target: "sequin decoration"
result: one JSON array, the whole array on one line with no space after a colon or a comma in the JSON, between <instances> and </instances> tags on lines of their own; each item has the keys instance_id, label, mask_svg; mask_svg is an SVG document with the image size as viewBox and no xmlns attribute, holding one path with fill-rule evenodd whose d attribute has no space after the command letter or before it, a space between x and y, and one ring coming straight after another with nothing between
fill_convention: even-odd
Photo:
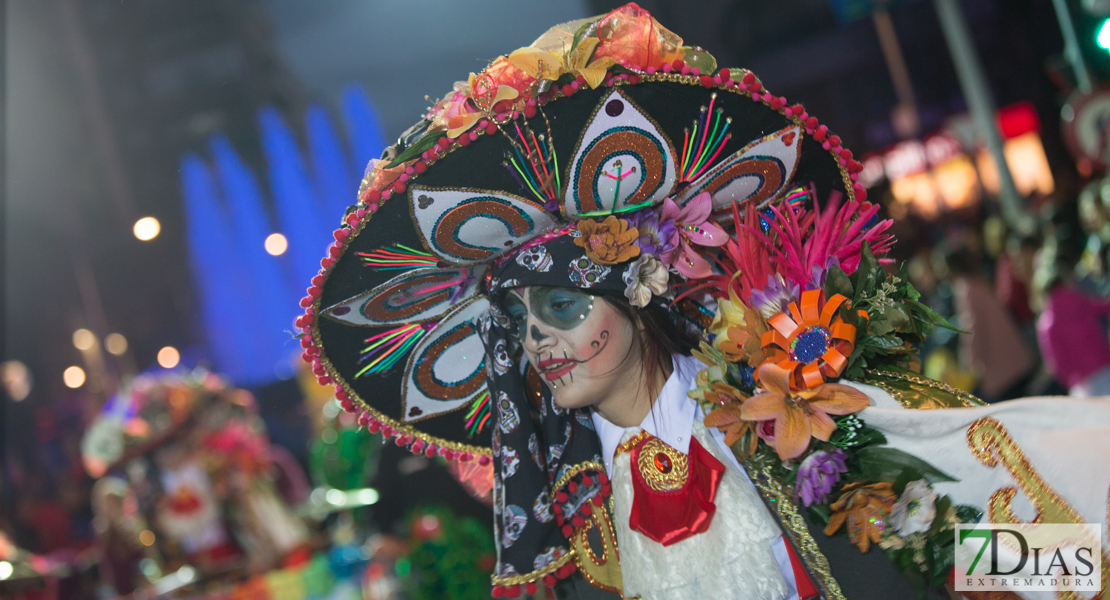
<instances>
[{"instance_id":1,"label":"sequin decoration","mask_svg":"<svg viewBox=\"0 0 1110 600\"><path fill-rule=\"evenodd\" d=\"M701 192L708 191L713 198L714 211L719 218L730 218L732 204L755 203L759 209L779 196L792 180L800 158L802 132L799 126L791 126L751 143L701 174L705 164L695 173L696 179L677 195L677 202L682 205ZM696 164L699 160L696 155L689 159ZM713 163L711 157L706 164Z\"/></svg>"},{"instance_id":2,"label":"sequin decoration","mask_svg":"<svg viewBox=\"0 0 1110 600\"><path fill-rule=\"evenodd\" d=\"M791 358L796 361L806 363L814 361L821 357L828 350L831 340L831 336L826 328L819 327L810 327L799 333L791 343L790 352Z\"/></svg>"},{"instance_id":3,"label":"sequin decoration","mask_svg":"<svg viewBox=\"0 0 1110 600\"><path fill-rule=\"evenodd\" d=\"M423 209L412 203L413 216L426 245L435 255L450 263L465 265L487 262L556 227L556 218L536 201L501 192L473 189L449 189L414 186L409 194L429 196L435 200Z\"/></svg>"},{"instance_id":4,"label":"sequin decoration","mask_svg":"<svg viewBox=\"0 0 1110 600\"><path fill-rule=\"evenodd\" d=\"M414 323L437 319L450 309L459 299L470 295L477 285L485 266L472 268L424 269L410 271L397 276L366 292L328 308L322 312L326 317L352 325L376 327Z\"/></svg>"},{"instance_id":5,"label":"sequin decoration","mask_svg":"<svg viewBox=\"0 0 1110 600\"><path fill-rule=\"evenodd\" d=\"M655 123L618 89L600 101L573 154L563 197L563 212L566 217L595 216L627 211L661 202L672 190L676 178L675 151L670 141Z\"/></svg>"},{"instance_id":6,"label":"sequin decoration","mask_svg":"<svg viewBox=\"0 0 1110 600\"><path fill-rule=\"evenodd\" d=\"M430 330L412 351L406 366L405 387L402 399L402 408L405 422L414 422L461 409L474 402L486 391L485 379L486 359L485 351L477 330L478 319L490 308L486 298L478 298L456 308L445 316L434 329Z\"/></svg>"}]
</instances>

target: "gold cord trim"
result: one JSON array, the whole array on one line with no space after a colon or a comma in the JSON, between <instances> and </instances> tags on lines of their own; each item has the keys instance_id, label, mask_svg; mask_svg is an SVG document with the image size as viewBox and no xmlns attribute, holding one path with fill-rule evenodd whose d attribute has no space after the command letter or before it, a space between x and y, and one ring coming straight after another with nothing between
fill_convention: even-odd
<instances>
[{"instance_id":1,"label":"gold cord trim","mask_svg":"<svg viewBox=\"0 0 1110 600\"><path fill-rule=\"evenodd\" d=\"M873 385L887 392L906 408L912 409L921 407L915 406L908 393L904 390L900 390L881 380L881 378L900 380L945 392L957 398L963 407L973 407L986 405L983 401L969 393L942 382L920 376L890 371L884 371L868 369L863 372L868 376L862 383Z\"/></svg>"},{"instance_id":2,"label":"gold cord trim","mask_svg":"<svg viewBox=\"0 0 1110 600\"><path fill-rule=\"evenodd\" d=\"M573 466L556 482L552 489L557 491L566 486L573 477L587 470L595 470L603 473L605 469L603 464L593 461L584 461Z\"/></svg>"},{"instance_id":3,"label":"gold cord trim","mask_svg":"<svg viewBox=\"0 0 1110 600\"><path fill-rule=\"evenodd\" d=\"M575 553L574 547L570 547L567 552L544 567L538 570L522 575L518 575L501 578L491 575L491 580L494 585L510 586L515 585L520 585L541 580L545 576L552 574L557 570L568 563L573 557Z\"/></svg>"},{"instance_id":4,"label":"gold cord trim","mask_svg":"<svg viewBox=\"0 0 1110 600\"><path fill-rule=\"evenodd\" d=\"M770 475L770 465L756 472L749 462L744 464L751 480L774 508L787 535L802 559L810 568L825 600L847 600L832 574L828 561L817 545L796 506L785 492L780 483Z\"/></svg>"}]
</instances>

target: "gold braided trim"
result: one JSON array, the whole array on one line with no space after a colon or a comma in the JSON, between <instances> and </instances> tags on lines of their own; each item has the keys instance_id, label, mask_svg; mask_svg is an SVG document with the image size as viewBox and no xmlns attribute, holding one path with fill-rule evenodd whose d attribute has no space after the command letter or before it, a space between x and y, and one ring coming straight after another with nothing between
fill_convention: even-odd
<instances>
[{"instance_id":1,"label":"gold braided trim","mask_svg":"<svg viewBox=\"0 0 1110 600\"><path fill-rule=\"evenodd\" d=\"M552 489L558 491L568 484L573 477L587 470L595 470L603 473L605 468L603 464L593 461L584 461L573 466L558 480Z\"/></svg>"},{"instance_id":2,"label":"gold braided trim","mask_svg":"<svg viewBox=\"0 0 1110 600\"><path fill-rule=\"evenodd\" d=\"M866 377L862 383L873 385L887 392L906 408L910 409L929 408L953 408L933 399L935 406L924 406L913 397L913 393L898 389L883 381L882 378L902 381L944 392L956 398L962 407L973 407L985 405L982 400L969 393L942 382L916 375L890 371L884 371L868 369L864 371Z\"/></svg>"},{"instance_id":3,"label":"gold braided trim","mask_svg":"<svg viewBox=\"0 0 1110 600\"><path fill-rule=\"evenodd\" d=\"M531 582L536 582L567 564L573 558L575 551L571 545L566 553L553 561L541 569L522 575L518 575L501 578L491 574L491 582L495 585L509 586L516 585L522 585Z\"/></svg>"},{"instance_id":4,"label":"gold braided trim","mask_svg":"<svg viewBox=\"0 0 1110 600\"><path fill-rule=\"evenodd\" d=\"M758 472L748 463L744 463L745 468L749 473L749 477L774 508L787 534L803 560L810 568L816 579L815 583L821 588L822 596L825 600L847 600L832 574L828 561L817 545L796 507L777 480L770 475L771 466L767 466Z\"/></svg>"},{"instance_id":5,"label":"gold braided trim","mask_svg":"<svg viewBox=\"0 0 1110 600\"><path fill-rule=\"evenodd\" d=\"M629 453L642 441L651 436L646 430L642 430L631 438L628 441L618 445L616 449L615 454Z\"/></svg>"}]
</instances>

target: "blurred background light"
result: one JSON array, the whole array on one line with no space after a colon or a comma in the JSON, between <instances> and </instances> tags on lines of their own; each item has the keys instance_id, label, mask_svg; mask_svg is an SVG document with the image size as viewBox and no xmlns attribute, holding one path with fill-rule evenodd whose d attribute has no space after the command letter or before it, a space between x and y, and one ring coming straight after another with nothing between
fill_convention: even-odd
<instances>
[{"instance_id":1,"label":"blurred background light","mask_svg":"<svg viewBox=\"0 0 1110 600\"><path fill-rule=\"evenodd\" d=\"M177 349L171 346L166 346L159 350L157 357L158 364L164 368L169 369L176 367L180 360L180 355Z\"/></svg>"},{"instance_id":2,"label":"blurred background light","mask_svg":"<svg viewBox=\"0 0 1110 600\"><path fill-rule=\"evenodd\" d=\"M92 349L96 343L96 336L90 330L82 328L75 331L72 336L73 345L78 349L84 351Z\"/></svg>"},{"instance_id":3,"label":"blurred background light","mask_svg":"<svg viewBox=\"0 0 1110 600\"><path fill-rule=\"evenodd\" d=\"M78 366L69 366L63 373L63 381L67 387L75 389L80 387L85 383L86 377L84 370Z\"/></svg>"},{"instance_id":4,"label":"blurred background light","mask_svg":"<svg viewBox=\"0 0 1110 600\"><path fill-rule=\"evenodd\" d=\"M288 247L287 239L280 233L273 233L266 238L264 245L266 252L274 256L279 256L285 253Z\"/></svg>"},{"instance_id":5,"label":"blurred background light","mask_svg":"<svg viewBox=\"0 0 1110 600\"><path fill-rule=\"evenodd\" d=\"M18 360L11 360L0 363L0 378L9 396L13 401L18 402L24 400L29 394L32 388L32 378L29 368L22 362Z\"/></svg>"},{"instance_id":6,"label":"blurred background light","mask_svg":"<svg viewBox=\"0 0 1110 600\"><path fill-rule=\"evenodd\" d=\"M136 238L142 241L150 241L159 235L161 227L159 221L153 217L143 217L136 221L133 228L133 232Z\"/></svg>"},{"instance_id":7,"label":"blurred background light","mask_svg":"<svg viewBox=\"0 0 1110 600\"><path fill-rule=\"evenodd\" d=\"M111 333L104 338L104 345L108 352L116 356L121 356L128 350L128 341L122 334L116 333Z\"/></svg>"}]
</instances>

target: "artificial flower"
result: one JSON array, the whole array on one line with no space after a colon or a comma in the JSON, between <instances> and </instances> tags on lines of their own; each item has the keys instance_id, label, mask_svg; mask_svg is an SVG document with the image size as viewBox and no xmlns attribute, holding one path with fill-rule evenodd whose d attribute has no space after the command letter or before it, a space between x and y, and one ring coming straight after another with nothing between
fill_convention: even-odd
<instances>
[{"instance_id":1,"label":"artificial flower","mask_svg":"<svg viewBox=\"0 0 1110 600\"><path fill-rule=\"evenodd\" d=\"M650 254L642 254L625 271L623 277L626 284L625 295L631 305L640 308L647 306L653 295L661 296L668 291L669 271L660 261Z\"/></svg>"},{"instance_id":2,"label":"artificial flower","mask_svg":"<svg viewBox=\"0 0 1110 600\"><path fill-rule=\"evenodd\" d=\"M709 262L694 249L692 245L713 247L725 245L728 241L728 237L724 230L710 220L712 209L712 197L705 191L688 200L684 206L680 207L670 198L665 199L660 214L661 221L672 220L679 236L678 246L672 250L661 253L660 258L664 263L674 267L678 272L688 279L706 278L712 275Z\"/></svg>"},{"instance_id":3,"label":"artificial flower","mask_svg":"<svg viewBox=\"0 0 1110 600\"><path fill-rule=\"evenodd\" d=\"M764 318L769 318L778 313L787 311L790 303L796 301L799 296L800 288L798 284L787 282L780 274L767 275L767 285L760 289L751 290L750 299L751 306L760 312Z\"/></svg>"},{"instance_id":4,"label":"artificial flower","mask_svg":"<svg viewBox=\"0 0 1110 600\"><path fill-rule=\"evenodd\" d=\"M854 482L844 486L841 495L830 507L832 514L824 531L825 535L833 535L846 523L849 536L849 541L857 546L861 552L867 552L872 543L879 543L882 538L882 532L885 527L884 519L890 512L895 500L892 484L888 482L867 484L863 482Z\"/></svg>"},{"instance_id":5,"label":"artificial flower","mask_svg":"<svg viewBox=\"0 0 1110 600\"><path fill-rule=\"evenodd\" d=\"M840 480L842 474L847 472L846 460L847 454L839 448L832 452L816 451L807 456L801 463L798 470L794 496L796 502L800 499L804 506L808 507L814 504L823 504L827 502L828 498L834 487Z\"/></svg>"},{"instance_id":6,"label":"artificial flower","mask_svg":"<svg viewBox=\"0 0 1110 600\"><path fill-rule=\"evenodd\" d=\"M898 501L892 509L887 522L902 536L927 532L930 528L936 516L936 503L937 495L925 479L909 482Z\"/></svg>"},{"instance_id":7,"label":"artificial flower","mask_svg":"<svg viewBox=\"0 0 1110 600\"><path fill-rule=\"evenodd\" d=\"M520 48L509 55L508 59L519 69L536 79L555 81L565 74L570 74L582 77L591 89L596 88L604 81L608 68L616 64L614 59L605 57L590 61L600 40L594 36L581 39L570 51L557 52L531 47Z\"/></svg>"},{"instance_id":8,"label":"artificial flower","mask_svg":"<svg viewBox=\"0 0 1110 600\"><path fill-rule=\"evenodd\" d=\"M829 415L845 415L855 413L869 405L868 397L854 388L840 384L825 384L797 393L791 391L789 383L790 372L772 363L765 363L758 369L759 379L764 391L745 402L741 408L741 417L750 421L761 421L774 420L775 434L774 447L780 459L787 460L800 456L808 446L811 436L826 442L838 427Z\"/></svg>"},{"instance_id":9,"label":"artificial flower","mask_svg":"<svg viewBox=\"0 0 1110 600\"><path fill-rule=\"evenodd\" d=\"M632 225L639 231L640 237L636 240L643 253L658 256L663 253L673 251L678 242L678 233L672 220L661 220L659 214L653 210L639 210L631 216Z\"/></svg>"},{"instance_id":10,"label":"artificial flower","mask_svg":"<svg viewBox=\"0 0 1110 600\"><path fill-rule=\"evenodd\" d=\"M505 56L501 56L496 59L480 74L476 75L472 73L468 81L472 97L479 106L491 112L501 112L507 109L505 105L497 106L501 101L515 99L526 94L531 88L535 82L535 78L519 68ZM510 95L509 90L515 92Z\"/></svg>"},{"instance_id":11,"label":"artificial flower","mask_svg":"<svg viewBox=\"0 0 1110 600\"><path fill-rule=\"evenodd\" d=\"M747 358L748 352L745 346L752 336L746 316L750 312L736 294L735 290L730 287L728 299L718 299L718 307L713 320L709 328L710 333L714 335L713 344L730 362L739 362Z\"/></svg>"},{"instance_id":12,"label":"artificial flower","mask_svg":"<svg viewBox=\"0 0 1110 600\"><path fill-rule=\"evenodd\" d=\"M603 221L599 222L592 219L584 219L578 222L577 228L581 235L574 239L574 243L584 249L587 256L597 264L610 265L621 263L640 255L641 249L634 243L639 235L637 229L631 226L627 220L610 215Z\"/></svg>"},{"instance_id":13,"label":"artificial flower","mask_svg":"<svg viewBox=\"0 0 1110 600\"><path fill-rule=\"evenodd\" d=\"M658 69L664 65L685 57L682 38L665 28L646 11L634 3L629 3L614 10L598 21L596 30L600 43L595 53L595 58L611 57L618 63L628 67L638 67L644 69L651 67Z\"/></svg>"},{"instance_id":14,"label":"artificial flower","mask_svg":"<svg viewBox=\"0 0 1110 600\"><path fill-rule=\"evenodd\" d=\"M759 438L763 440L773 447L775 438L774 433L774 427L775 421L773 420L759 422L756 428L756 432Z\"/></svg>"},{"instance_id":15,"label":"artificial flower","mask_svg":"<svg viewBox=\"0 0 1110 600\"><path fill-rule=\"evenodd\" d=\"M829 378L837 377L842 373L855 346L856 326L844 322L839 313L841 307L849 301L837 293L826 301L822 290L809 290L801 293L801 303L791 302L786 310L768 318L770 330L762 336L761 346L769 361L789 372L791 389L798 390L809 388L819 385Z\"/></svg>"},{"instance_id":16,"label":"artificial flower","mask_svg":"<svg viewBox=\"0 0 1110 600\"><path fill-rule=\"evenodd\" d=\"M451 129L450 123L453 118L456 124L467 123L471 125L476 122L478 118L470 119L466 118L471 114L479 114L478 109L470 97L470 86L468 82L462 81L454 83L453 90L436 103L430 110L427 116L431 118L432 122L427 129L428 133L447 130Z\"/></svg>"},{"instance_id":17,"label":"artificial flower","mask_svg":"<svg viewBox=\"0 0 1110 600\"><path fill-rule=\"evenodd\" d=\"M733 449L739 454L738 459L743 460L755 452L757 448L759 438L756 434L755 429L758 424L741 418L741 402L733 400L725 403L707 414L704 419L704 425L708 427L715 427L725 434L725 443L730 447L747 437L747 441L743 447ZM727 392L722 391L721 398L727 397ZM715 384L719 386L724 384Z\"/></svg>"}]
</instances>

